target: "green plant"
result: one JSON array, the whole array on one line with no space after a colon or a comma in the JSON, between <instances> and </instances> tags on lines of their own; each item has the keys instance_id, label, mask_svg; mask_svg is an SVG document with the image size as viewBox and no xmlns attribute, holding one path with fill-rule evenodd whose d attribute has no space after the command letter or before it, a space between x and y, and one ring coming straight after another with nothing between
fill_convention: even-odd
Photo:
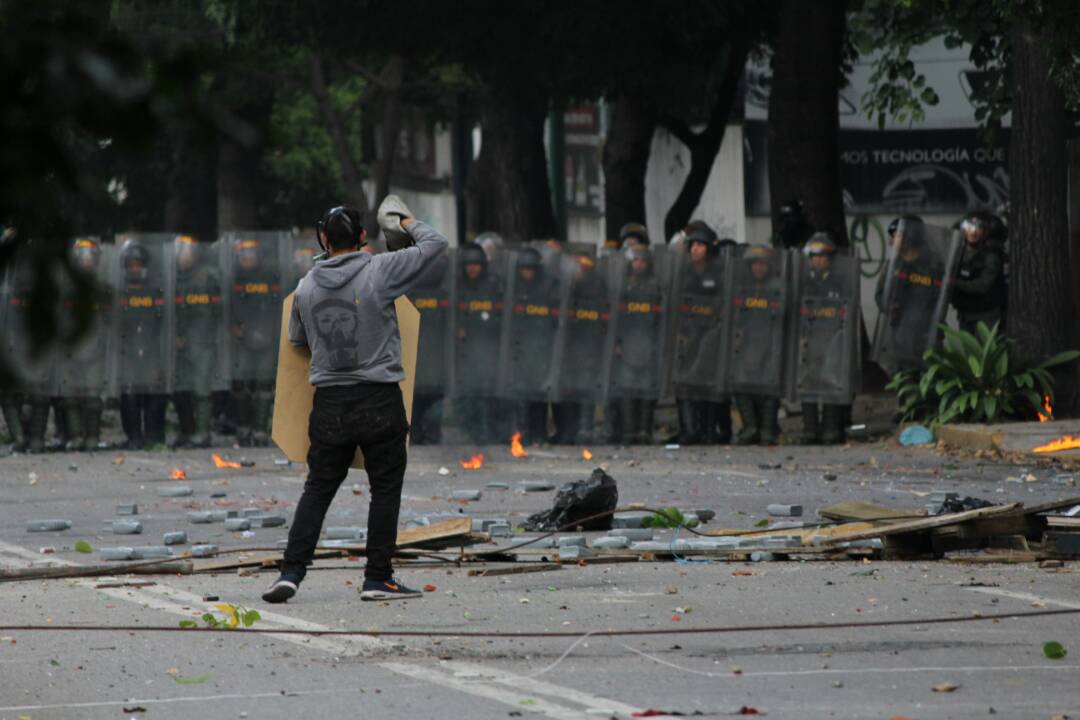
<instances>
[{"instance_id":1,"label":"green plant","mask_svg":"<svg viewBox=\"0 0 1080 720\"><path fill-rule=\"evenodd\" d=\"M992 423L1007 418L1030 417L1042 411L1046 400L1053 401L1053 379L1049 369L1080 358L1080 352L1073 350L1062 352L1034 366L1023 368L1009 365L1009 350L1014 342L1001 334L996 323L992 329L981 322L977 326L978 337L970 333L941 326L944 337L941 344L926 351L922 368L900 371L885 388L895 391L903 420L923 422L934 426L955 421Z\"/></svg>"},{"instance_id":2,"label":"green plant","mask_svg":"<svg viewBox=\"0 0 1080 720\"><path fill-rule=\"evenodd\" d=\"M656 514L645 517L642 522L642 526L648 528L692 528L699 524L695 518L686 518L681 511L674 507L666 507L664 508L659 508Z\"/></svg>"},{"instance_id":3,"label":"green plant","mask_svg":"<svg viewBox=\"0 0 1080 720\"><path fill-rule=\"evenodd\" d=\"M201 617L206 626L211 628L232 629L239 627L241 623L245 627L250 627L261 618L258 611L227 603L218 603L214 605L223 616L219 618L211 612L204 613ZM198 622L193 620L183 620L178 623L181 628L194 628L198 626Z\"/></svg>"}]
</instances>

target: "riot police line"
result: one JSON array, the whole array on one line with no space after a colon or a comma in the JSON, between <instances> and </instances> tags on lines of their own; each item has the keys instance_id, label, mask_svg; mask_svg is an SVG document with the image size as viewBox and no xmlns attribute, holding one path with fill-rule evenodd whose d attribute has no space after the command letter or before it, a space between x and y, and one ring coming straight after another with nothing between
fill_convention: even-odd
<instances>
[{"instance_id":1,"label":"riot police line","mask_svg":"<svg viewBox=\"0 0 1080 720\"><path fill-rule=\"evenodd\" d=\"M816 233L798 250L736 244L695 220L670 245L651 246L644 226L629 224L616 242L600 247L550 241L508 244L494 237L455 248L410 297L422 315L411 438L418 445L452 440L503 445L517 431L527 443L591 443L772 444L778 442L781 400L803 406L803 443L841 442L860 383L860 261L837 248L826 233ZM284 231L226 235L211 244L172 234L128 234L109 244L82 237L71 246L73 264L95 281L90 331L76 344L30 361L29 263L17 259L2 280L3 309L0 323L18 383L3 394L0 407L16 450L42 451L50 412L57 432L52 447L72 450L106 448L101 429L104 408L117 406L125 447L206 447L216 443L268 445L282 300L313 264L311 243ZM961 254L959 234L909 217L898 222L875 296L880 313L873 335L873 359L890 372L917 365L944 317ZM657 405L671 401L677 409L678 434L659 438L653 421ZM166 409L172 404L176 430L166 438ZM349 329L327 326L328 336Z\"/></svg>"}]
</instances>

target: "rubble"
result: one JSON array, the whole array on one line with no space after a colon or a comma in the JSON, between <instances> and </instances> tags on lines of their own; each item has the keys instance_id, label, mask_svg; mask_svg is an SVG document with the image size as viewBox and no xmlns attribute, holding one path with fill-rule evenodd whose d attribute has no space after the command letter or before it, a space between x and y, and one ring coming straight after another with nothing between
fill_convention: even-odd
<instances>
[{"instance_id":1,"label":"rubble","mask_svg":"<svg viewBox=\"0 0 1080 720\"><path fill-rule=\"evenodd\" d=\"M224 522L225 530L230 531L245 531L250 529L251 525L251 521L246 518L226 518Z\"/></svg>"},{"instance_id":2,"label":"rubble","mask_svg":"<svg viewBox=\"0 0 1080 720\"><path fill-rule=\"evenodd\" d=\"M115 547L111 548L103 548L100 553L103 560L110 561L118 561L135 559L134 553L134 549L130 547Z\"/></svg>"},{"instance_id":3,"label":"rubble","mask_svg":"<svg viewBox=\"0 0 1080 720\"><path fill-rule=\"evenodd\" d=\"M190 486L178 485L169 485L167 486L158 487L158 495L161 497L183 497L190 496L194 493Z\"/></svg>"},{"instance_id":4,"label":"rubble","mask_svg":"<svg viewBox=\"0 0 1080 720\"><path fill-rule=\"evenodd\" d=\"M478 489L460 489L452 491L451 500L468 501L477 501L481 499L482 491Z\"/></svg>"},{"instance_id":5,"label":"rubble","mask_svg":"<svg viewBox=\"0 0 1080 720\"><path fill-rule=\"evenodd\" d=\"M27 532L47 532L62 531L70 529L72 525L71 521L64 519L43 519L39 520L32 520L27 523Z\"/></svg>"},{"instance_id":6,"label":"rubble","mask_svg":"<svg viewBox=\"0 0 1080 720\"><path fill-rule=\"evenodd\" d=\"M367 532L366 528L354 527L327 527L324 533L326 540L362 540L366 539Z\"/></svg>"},{"instance_id":7,"label":"rubble","mask_svg":"<svg viewBox=\"0 0 1080 720\"><path fill-rule=\"evenodd\" d=\"M183 531L174 531L172 532L168 532L163 535L163 545L170 545L187 544L187 534Z\"/></svg>"},{"instance_id":8,"label":"rubble","mask_svg":"<svg viewBox=\"0 0 1080 720\"><path fill-rule=\"evenodd\" d=\"M555 486L553 483L545 481L524 481L519 484L519 487L526 492L544 492L554 490Z\"/></svg>"},{"instance_id":9,"label":"rubble","mask_svg":"<svg viewBox=\"0 0 1080 720\"><path fill-rule=\"evenodd\" d=\"M173 552L169 547L163 546L148 546L131 548L131 559L141 560L142 559L167 558L173 556Z\"/></svg>"},{"instance_id":10,"label":"rubble","mask_svg":"<svg viewBox=\"0 0 1080 720\"><path fill-rule=\"evenodd\" d=\"M129 503L127 504L122 504L116 505L116 509L115 511L117 515L138 515L138 506L134 503Z\"/></svg>"},{"instance_id":11,"label":"rubble","mask_svg":"<svg viewBox=\"0 0 1080 720\"><path fill-rule=\"evenodd\" d=\"M766 509L769 515L775 517L801 517L803 513L803 509L802 505L773 504L769 504Z\"/></svg>"},{"instance_id":12,"label":"rubble","mask_svg":"<svg viewBox=\"0 0 1080 720\"><path fill-rule=\"evenodd\" d=\"M111 530L113 534L122 535L141 534L143 530L142 523L137 521L124 521L118 520L111 523Z\"/></svg>"},{"instance_id":13,"label":"rubble","mask_svg":"<svg viewBox=\"0 0 1080 720\"><path fill-rule=\"evenodd\" d=\"M287 521L284 516L277 514L258 514L248 517L252 527L257 528L266 528L281 527L285 525Z\"/></svg>"},{"instance_id":14,"label":"rubble","mask_svg":"<svg viewBox=\"0 0 1080 720\"><path fill-rule=\"evenodd\" d=\"M218 545L208 544L193 545L190 550L192 557L203 558L214 557L219 553Z\"/></svg>"}]
</instances>

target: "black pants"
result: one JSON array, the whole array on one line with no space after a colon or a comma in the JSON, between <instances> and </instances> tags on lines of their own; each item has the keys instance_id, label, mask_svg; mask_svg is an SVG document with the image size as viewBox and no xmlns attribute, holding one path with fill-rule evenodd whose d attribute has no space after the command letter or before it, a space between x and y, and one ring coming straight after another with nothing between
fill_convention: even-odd
<instances>
[{"instance_id":1,"label":"black pants","mask_svg":"<svg viewBox=\"0 0 1080 720\"><path fill-rule=\"evenodd\" d=\"M368 523L366 579L385 580L392 578L391 559L395 549L403 480L407 462L406 439L409 429L401 393L397 384L356 384L358 385L317 388L309 423L308 477L294 516L284 557L283 572L303 576L312 559L328 508L350 467L358 446L362 451L371 489Z\"/></svg>"}]
</instances>

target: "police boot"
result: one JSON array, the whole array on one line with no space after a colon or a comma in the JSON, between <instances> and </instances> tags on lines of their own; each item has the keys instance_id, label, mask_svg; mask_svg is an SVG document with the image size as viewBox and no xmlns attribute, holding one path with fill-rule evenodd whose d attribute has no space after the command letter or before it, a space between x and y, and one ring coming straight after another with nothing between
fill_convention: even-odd
<instances>
[{"instance_id":1,"label":"police boot","mask_svg":"<svg viewBox=\"0 0 1080 720\"><path fill-rule=\"evenodd\" d=\"M191 437L195 433L194 400L192 393L188 392L178 392L171 397L178 419L178 434L170 444L170 448L188 448L192 446Z\"/></svg>"},{"instance_id":2,"label":"police boot","mask_svg":"<svg viewBox=\"0 0 1080 720\"><path fill-rule=\"evenodd\" d=\"M146 394L143 407L145 427L145 440L147 445L164 447L166 438L165 431L165 424L168 396L161 394Z\"/></svg>"},{"instance_id":3,"label":"police boot","mask_svg":"<svg viewBox=\"0 0 1080 720\"><path fill-rule=\"evenodd\" d=\"M817 403L802 403L802 414L803 430L800 440L800 444L805 445L813 445L822 443L822 429L819 422L819 412Z\"/></svg>"},{"instance_id":4,"label":"police boot","mask_svg":"<svg viewBox=\"0 0 1080 720\"><path fill-rule=\"evenodd\" d=\"M131 394L120 394L120 407L121 423L125 438L124 448L131 450L142 449L144 442L142 423L142 403L139 395Z\"/></svg>"},{"instance_id":5,"label":"police boot","mask_svg":"<svg viewBox=\"0 0 1080 720\"><path fill-rule=\"evenodd\" d=\"M845 406L829 404L824 404L822 410L822 428L821 441L825 444L829 445L842 443L844 438Z\"/></svg>"},{"instance_id":6,"label":"police boot","mask_svg":"<svg viewBox=\"0 0 1080 720\"><path fill-rule=\"evenodd\" d=\"M626 445L638 443L641 431L640 422L641 424L640 410L641 400L630 398L624 398L618 401L620 414L622 418L622 430L616 442ZM611 404L615 404L614 400Z\"/></svg>"},{"instance_id":7,"label":"police boot","mask_svg":"<svg viewBox=\"0 0 1080 720\"><path fill-rule=\"evenodd\" d=\"M623 411L622 404L618 401L610 401L604 404L603 441L606 444L617 444L623 440L628 422L628 418Z\"/></svg>"},{"instance_id":8,"label":"police boot","mask_svg":"<svg viewBox=\"0 0 1080 720\"><path fill-rule=\"evenodd\" d=\"M82 421L84 436L84 449L91 451L98 449L105 449L108 444L101 441L101 420L103 409L103 403L100 398L94 397L89 399L82 405Z\"/></svg>"},{"instance_id":9,"label":"police boot","mask_svg":"<svg viewBox=\"0 0 1080 720\"><path fill-rule=\"evenodd\" d=\"M717 429L717 444L730 444L732 437L731 406L730 400L721 402L709 403L714 407L715 421L715 425Z\"/></svg>"},{"instance_id":10,"label":"police boot","mask_svg":"<svg viewBox=\"0 0 1080 720\"><path fill-rule=\"evenodd\" d=\"M63 409L65 399L57 397L53 397L49 399L49 405L52 410L55 428L55 436L53 440L47 444L47 449L51 452L59 452L65 449L70 439L77 438L77 430L73 432L68 428L66 416Z\"/></svg>"},{"instance_id":11,"label":"police boot","mask_svg":"<svg viewBox=\"0 0 1080 720\"><path fill-rule=\"evenodd\" d=\"M0 406L6 425L13 452L20 453L27 449L27 440L20 412L19 404L11 396L4 397Z\"/></svg>"},{"instance_id":12,"label":"police boot","mask_svg":"<svg viewBox=\"0 0 1080 720\"><path fill-rule=\"evenodd\" d=\"M645 399L638 402L637 436L635 442L644 445L649 445L653 443L653 430L656 401L651 399Z\"/></svg>"},{"instance_id":13,"label":"police boot","mask_svg":"<svg viewBox=\"0 0 1080 720\"><path fill-rule=\"evenodd\" d=\"M778 419L779 405L779 398L763 397L758 400L759 412L760 444L765 445L774 445L778 442L780 431Z\"/></svg>"},{"instance_id":14,"label":"police boot","mask_svg":"<svg viewBox=\"0 0 1080 720\"><path fill-rule=\"evenodd\" d=\"M235 421L236 439L240 447L252 447L252 428L253 398L251 392L245 388L234 390L233 399L233 417Z\"/></svg>"},{"instance_id":15,"label":"police boot","mask_svg":"<svg viewBox=\"0 0 1080 720\"><path fill-rule=\"evenodd\" d=\"M272 413L273 394L271 390L260 389L255 392L253 400L252 423L252 444L257 447L267 447L270 442L270 424Z\"/></svg>"},{"instance_id":16,"label":"police boot","mask_svg":"<svg viewBox=\"0 0 1080 720\"><path fill-rule=\"evenodd\" d=\"M546 402L526 402L525 407L525 429L524 434L526 443L548 443L548 408Z\"/></svg>"},{"instance_id":17,"label":"police boot","mask_svg":"<svg viewBox=\"0 0 1080 720\"><path fill-rule=\"evenodd\" d=\"M210 396L194 396L193 403L193 430L190 440L190 447L205 448L210 447L212 440L211 436L212 402Z\"/></svg>"},{"instance_id":18,"label":"police boot","mask_svg":"<svg viewBox=\"0 0 1080 720\"><path fill-rule=\"evenodd\" d=\"M31 402L30 416L27 429L28 443L28 452L35 454L45 452L45 444L44 439L48 421L49 405L47 399L42 398Z\"/></svg>"},{"instance_id":19,"label":"police boot","mask_svg":"<svg viewBox=\"0 0 1080 720\"><path fill-rule=\"evenodd\" d=\"M64 446L64 451L81 451L86 448L82 418L82 409L80 400L75 398L65 398L61 403L61 412L63 416L68 438Z\"/></svg>"},{"instance_id":20,"label":"police boot","mask_svg":"<svg viewBox=\"0 0 1080 720\"><path fill-rule=\"evenodd\" d=\"M735 399L735 404L741 419L741 427L734 442L738 445L748 445L757 443L759 439L759 419L753 396L739 395Z\"/></svg>"},{"instance_id":21,"label":"police boot","mask_svg":"<svg viewBox=\"0 0 1080 720\"><path fill-rule=\"evenodd\" d=\"M699 426L698 402L691 400L679 398L676 401L679 425L679 432L675 442L681 445L695 445L699 443L701 430Z\"/></svg>"}]
</instances>

